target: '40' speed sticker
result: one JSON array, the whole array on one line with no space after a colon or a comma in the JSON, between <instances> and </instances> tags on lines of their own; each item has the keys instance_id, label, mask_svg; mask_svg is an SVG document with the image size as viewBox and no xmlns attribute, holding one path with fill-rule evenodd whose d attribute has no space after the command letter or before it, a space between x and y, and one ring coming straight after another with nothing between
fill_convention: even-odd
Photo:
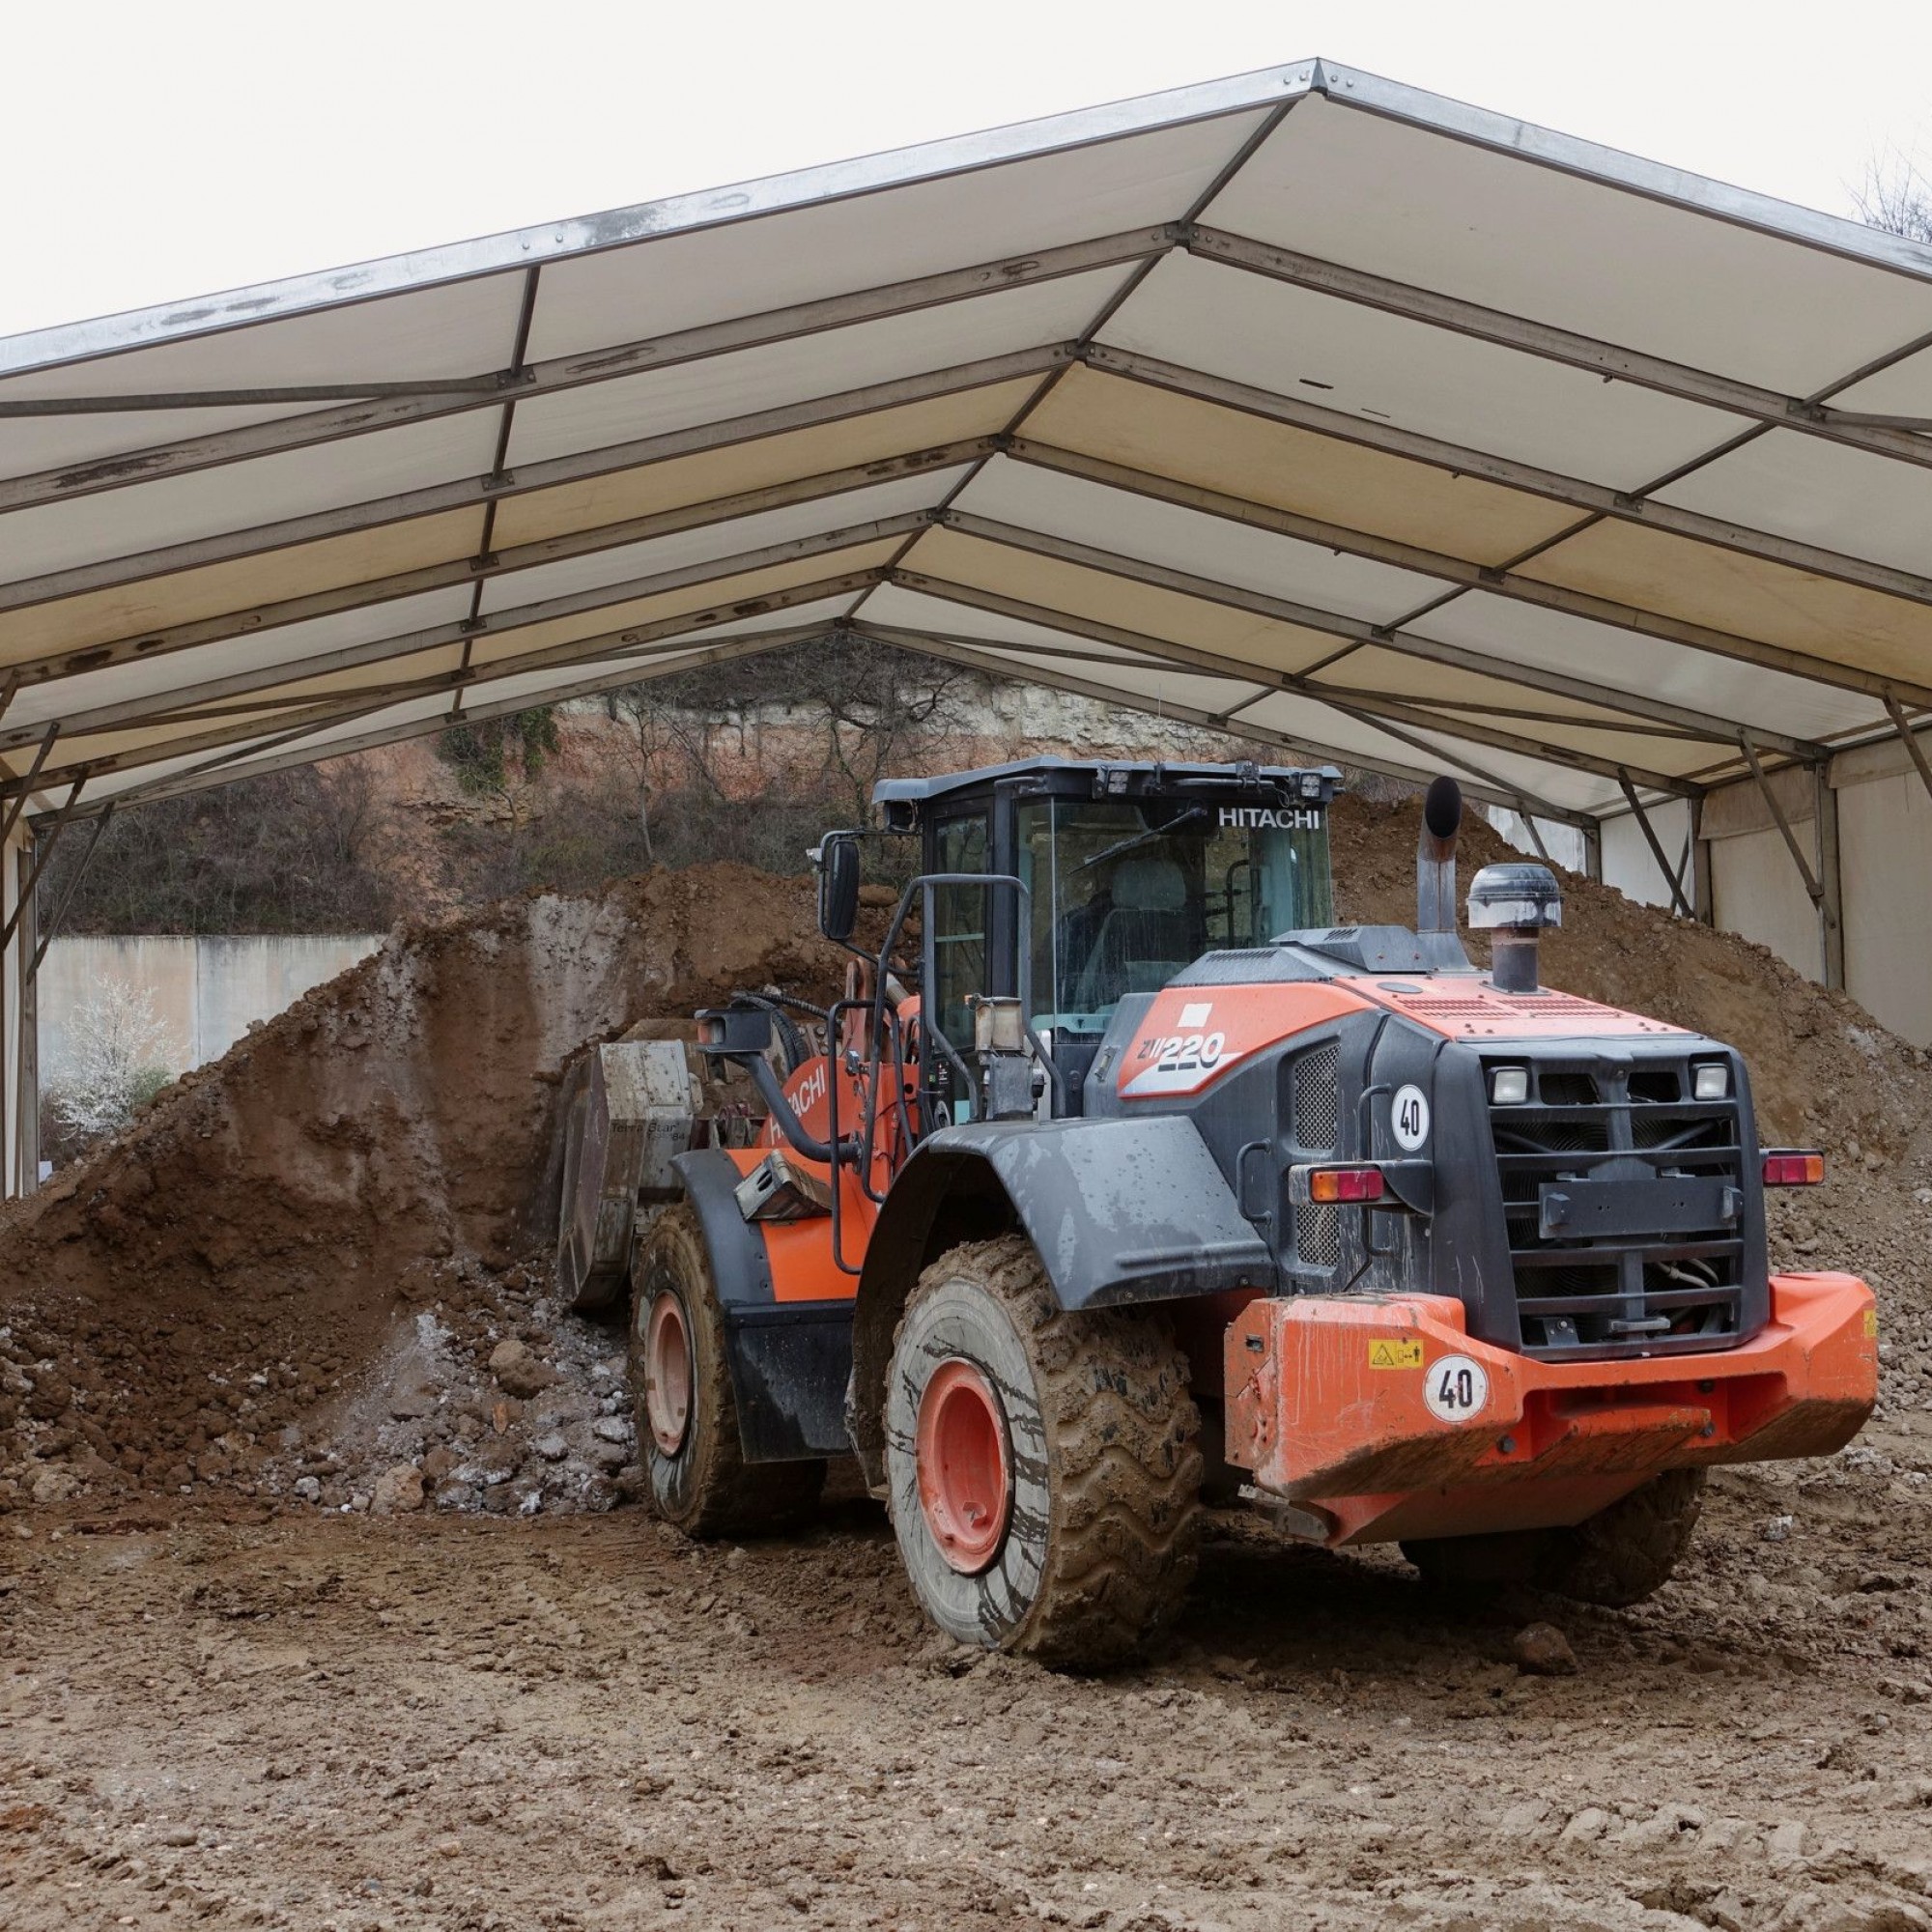
<instances>
[{"instance_id":1,"label":"'40' speed sticker","mask_svg":"<svg viewBox=\"0 0 1932 1932\"><path fill-rule=\"evenodd\" d=\"M1426 1372L1425 1399L1432 1413L1444 1423L1463 1423L1478 1418L1488 1406L1490 1391L1488 1375L1481 1363L1463 1355L1446 1355L1430 1364Z\"/></svg>"}]
</instances>

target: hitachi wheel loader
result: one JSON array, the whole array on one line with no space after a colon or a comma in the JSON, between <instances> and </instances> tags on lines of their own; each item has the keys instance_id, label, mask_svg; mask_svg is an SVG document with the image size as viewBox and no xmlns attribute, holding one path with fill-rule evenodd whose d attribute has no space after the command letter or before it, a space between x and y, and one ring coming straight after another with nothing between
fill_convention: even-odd
<instances>
[{"instance_id":1,"label":"hitachi wheel loader","mask_svg":"<svg viewBox=\"0 0 1932 1932\"><path fill-rule=\"evenodd\" d=\"M820 1011L766 988L697 1016L699 1071L739 1070L758 1103L703 1113L698 1080L657 1041L659 1185L580 1179L572 1279L618 1280L634 1218L632 1349L639 1437L658 1511L696 1537L786 1526L813 1505L830 1458L853 1455L889 1512L912 1589L931 1620L960 1641L1094 1668L1140 1651L1178 1611L1192 1574L1205 1508L1247 1505L1286 1536L1331 1548L1390 1541L1442 1587L1529 1586L1619 1605L1658 1589L1687 1548L1711 1465L1832 1453L1857 1434L1877 1391L1874 1297L1848 1273L1768 1273L1764 1190L1823 1178L1816 1151L1759 1147L1745 1064L1723 1043L1542 984L1537 935L1562 917L1555 875L1529 863L1488 867L1470 884L1469 924L1492 935L1489 970L1474 967L1455 933L1457 786L1438 780L1424 803L1417 928L1333 924L1327 838L1334 770L1040 760L876 787L885 832L921 839L921 864L875 952L855 948L862 834L831 834L816 851L821 930L853 952L844 997ZM581 1151L651 1141L593 1075Z\"/></svg>"}]
</instances>

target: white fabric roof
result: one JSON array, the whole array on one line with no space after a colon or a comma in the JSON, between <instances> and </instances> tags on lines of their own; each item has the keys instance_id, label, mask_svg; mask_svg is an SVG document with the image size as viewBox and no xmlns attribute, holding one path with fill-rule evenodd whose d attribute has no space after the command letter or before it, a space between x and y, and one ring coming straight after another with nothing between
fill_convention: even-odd
<instances>
[{"instance_id":1,"label":"white fabric roof","mask_svg":"<svg viewBox=\"0 0 1932 1932\"><path fill-rule=\"evenodd\" d=\"M1334 66L1311 61L1057 119L0 342L0 790L43 815L202 785L843 628L1406 776L1454 769L1479 794L1577 823L1899 727L1932 706L1932 250Z\"/></svg>"}]
</instances>

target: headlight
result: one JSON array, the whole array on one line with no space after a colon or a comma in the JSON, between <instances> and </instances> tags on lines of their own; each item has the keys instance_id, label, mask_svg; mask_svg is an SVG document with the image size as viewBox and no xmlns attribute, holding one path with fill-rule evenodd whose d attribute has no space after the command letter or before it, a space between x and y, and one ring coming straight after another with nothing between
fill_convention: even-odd
<instances>
[{"instance_id":1,"label":"headlight","mask_svg":"<svg viewBox=\"0 0 1932 1932\"><path fill-rule=\"evenodd\" d=\"M1529 1073L1527 1067L1502 1067L1494 1070L1492 1076L1491 1096L1493 1104L1501 1106L1513 1106L1524 1104L1528 1100L1529 1085Z\"/></svg>"},{"instance_id":2,"label":"headlight","mask_svg":"<svg viewBox=\"0 0 1932 1932\"><path fill-rule=\"evenodd\" d=\"M1693 1095L1697 1101L1713 1101L1728 1097L1730 1090L1730 1075L1728 1066L1722 1064L1703 1064L1693 1067Z\"/></svg>"}]
</instances>

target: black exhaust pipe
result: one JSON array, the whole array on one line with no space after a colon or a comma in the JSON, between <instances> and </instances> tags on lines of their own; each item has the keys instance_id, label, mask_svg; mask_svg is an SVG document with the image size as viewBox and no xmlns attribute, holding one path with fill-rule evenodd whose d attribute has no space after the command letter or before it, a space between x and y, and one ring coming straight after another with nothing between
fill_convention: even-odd
<instances>
[{"instance_id":1,"label":"black exhaust pipe","mask_svg":"<svg viewBox=\"0 0 1932 1932\"><path fill-rule=\"evenodd\" d=\"M1445 776L1432 781L1425 796L1417 860L1417 933L1454 933L1456 929L1457 840L1463 810L1463 797L1456 780Z\"/></svg>"}]
</instances>

